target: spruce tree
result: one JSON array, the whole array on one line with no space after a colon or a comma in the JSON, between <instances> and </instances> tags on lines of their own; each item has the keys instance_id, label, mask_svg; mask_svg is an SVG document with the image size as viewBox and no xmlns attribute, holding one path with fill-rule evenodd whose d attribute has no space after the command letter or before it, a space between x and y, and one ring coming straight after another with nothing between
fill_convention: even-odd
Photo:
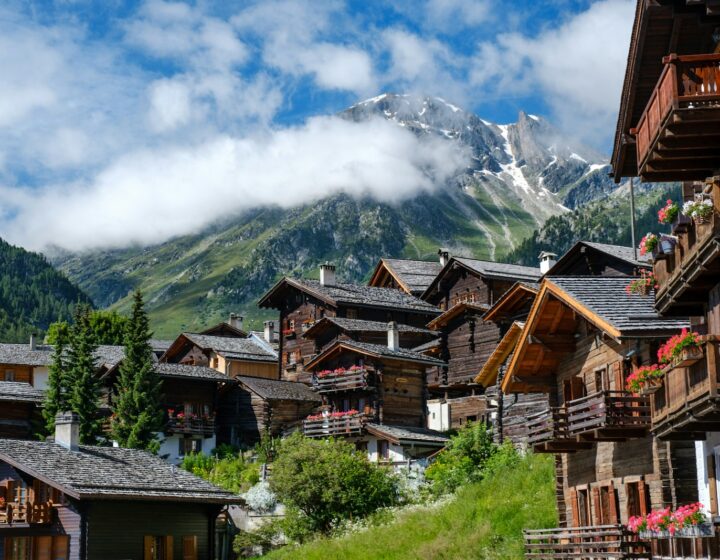
<instances>
[{"instance_id":1,"label":"spruce tree","mask_svg":"<svg viewBox=\"0 0 720 560\"><path fill-rule=\"evenodd\" d=\"M96 374L97 367L95 354L97 349L90 323L90 309L85 306L79 306L75 315L75 322L70 331L70 337L66 363L66 371L63 382L67 389L69 409L77 414L79 418L80 442L86 444L95 445L102 432L99 414L99 403L101 395L99 379Z\"/></svg>"},{"instance_id":2,"label":"spruce tree","mask_svg":"<svg viewBox=\"0 0 720 560\"><path fill-rule=\"evenodd\" d=\"M58 413L63 412L69 409L67 386L65 379L66 364L65 361L65 353L67 349L69 333L67 328L63 329L58 329L55 336L54 345L52 356L52 362L49 368L48 382L42 414L44 421L44 435L49 435L53 433L55 428L55 418Z\"/></svg>"},{"instance_id":3,"label":"spruce tree","mask_svg":"<svg viewBox=\"0 0 720 560\"><path fill-rule=\"evenodd\" d=\"M137 290L133 297L132 313L127 324L124 343L125 356L119 368L119 376L117 386L117 395L114 401L112 423L112 435L121 447L144 449L157 452L159 448L159 443L156 437L162 426L163 414L161 407L161 388L162 382L154 367L153 352L149 342L152 335L141 293Z\"/></svg>"}]
</instances>

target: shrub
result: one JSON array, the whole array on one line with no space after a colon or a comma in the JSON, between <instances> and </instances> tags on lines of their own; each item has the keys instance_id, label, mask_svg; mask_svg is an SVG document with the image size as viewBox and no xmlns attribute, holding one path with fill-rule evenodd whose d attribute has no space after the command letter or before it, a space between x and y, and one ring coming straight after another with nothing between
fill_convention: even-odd
<instances>
[{"instance_id":1,"label":"shrub","mask_svg":"<svg viewBox=\"0 0 720 560\"><path fill-rule=\"evenodd\" d=\"M246 462L242 454L221 459L200 453L199 455L194 453L185 456L181 464L181 468L209 481L214 484L234 493L239 493L247 490L260 481L259 464Z\"/></svg>"},{"instance_id":2,"label":"shrub","mask_svg":"<svg viewBox=\"0 0 720 560\"><path fill-rule=\"evenodd\" d=\"M277 503L276 495L270 489L269 483L265 482L259 482L247 491L244 496L245 502L252 511L263 513L271 511Z\"/></svg>"},{"instance_id":3,"label":"shrub","mask_svg":"<svg viewBox=\"0 0 720 560\"><path fill-rule=\"evenodd\" d=\"M296 433L281 442L274 465L270 485L280 501L291 511L295 510L305 516L312 531L329 532L335 523L348 518L364 517L381 507L395 505L398 497L396 479L385 470L371 463L349 443L341 440L313 440Z\"/></svg>"}]
</instances>

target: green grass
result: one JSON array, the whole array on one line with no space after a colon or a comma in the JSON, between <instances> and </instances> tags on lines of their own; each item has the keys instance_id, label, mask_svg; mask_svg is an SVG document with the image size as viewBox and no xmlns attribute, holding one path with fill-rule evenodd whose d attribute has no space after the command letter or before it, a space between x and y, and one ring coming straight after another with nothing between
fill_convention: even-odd
<instances>
[{"instance_id":1,"label":"green grass","mask_svg":"<svg viewBox=\"0 0 720 560\"><path fill-rule=\"evenodd\" d=\"M377 559L382 560L446 559L450 560L519 559L523 557L522 528L546 528L556 526L554 468L551 456L529 455L518 466L501 470L482 481L462 488L454 500L435 509L423 509L402 513L389 525L372 527L368 530L338 538L323 538L301 546L279 549L263 557L272 560L326 560L330 558L349 560Z\"/></svg>"}]
</instances>

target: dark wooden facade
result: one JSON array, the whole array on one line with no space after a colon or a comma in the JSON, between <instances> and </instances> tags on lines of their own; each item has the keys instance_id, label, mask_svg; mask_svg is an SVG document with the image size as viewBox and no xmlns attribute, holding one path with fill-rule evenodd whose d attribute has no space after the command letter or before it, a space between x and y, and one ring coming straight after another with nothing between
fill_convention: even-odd
<instances>
[{"instance_id":1,"label":"dark wooden facade","mask_svg":"<svg viewBox=\"0 0 720 560\"><path fill-rule=\"evenodd\" d=\"M548 272L548 276L569 276L573 275L592 276L637 276L641 270L652 270L652 263L649 256L640 256L638 251L630 247L603 244L591 242L579 241L559 259L555 265Z\"/></svg>"}]
</instances>

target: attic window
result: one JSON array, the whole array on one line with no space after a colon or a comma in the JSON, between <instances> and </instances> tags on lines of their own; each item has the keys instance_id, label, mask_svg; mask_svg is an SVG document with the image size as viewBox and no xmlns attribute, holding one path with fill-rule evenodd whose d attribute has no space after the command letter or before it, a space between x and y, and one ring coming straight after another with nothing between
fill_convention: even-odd
<instances>
[{"instance_id":1,"label":"attic window","mask_svg":"<svg viewBox=\"0 0 720 560\"><path fill-rule=\"evenodd\" d=\"M4 375L4 380L7 381L15 381L15 371L13 370L5 370Z\"/></svg>"}]
</instances>

